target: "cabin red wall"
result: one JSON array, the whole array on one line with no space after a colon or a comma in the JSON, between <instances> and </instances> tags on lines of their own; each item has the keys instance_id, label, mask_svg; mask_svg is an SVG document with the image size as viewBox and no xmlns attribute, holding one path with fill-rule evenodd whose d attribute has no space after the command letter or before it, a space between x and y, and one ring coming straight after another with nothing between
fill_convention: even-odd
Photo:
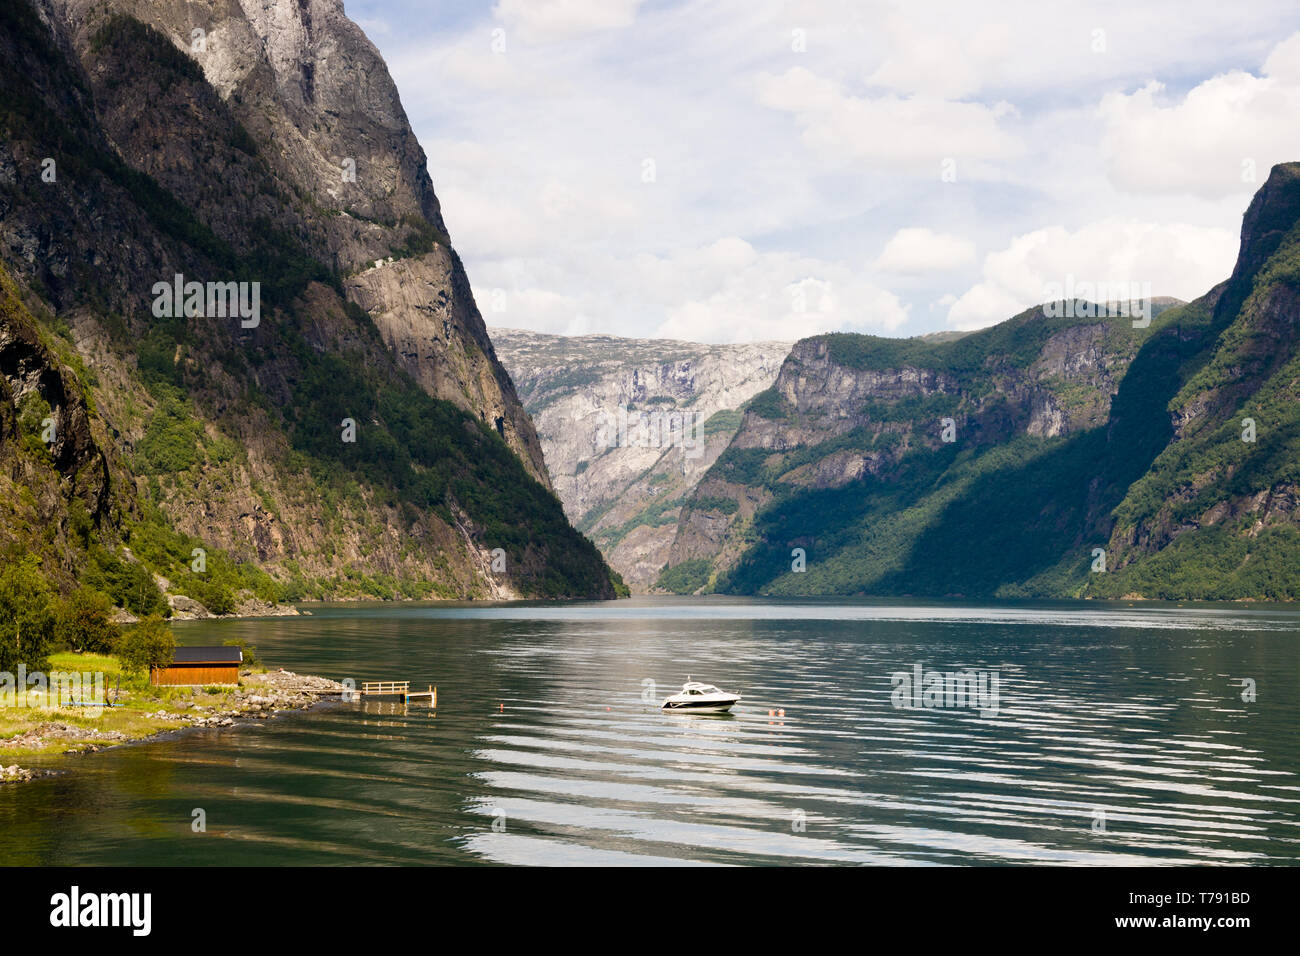
<instances>
[{"instance_id":1,"label":"cabin red wall","mask_svg":"<svg viewBox=\"0 0 1300 956\"><path fill-rule=\"evenodd\" d=\"M153 668L151 672L151 683L155 685L197 685L220 684L237 684L239 677L239 665L235 663L229 664L210 664L194 665L174 664L164 668Z\"/></svg>"}]
</instances>

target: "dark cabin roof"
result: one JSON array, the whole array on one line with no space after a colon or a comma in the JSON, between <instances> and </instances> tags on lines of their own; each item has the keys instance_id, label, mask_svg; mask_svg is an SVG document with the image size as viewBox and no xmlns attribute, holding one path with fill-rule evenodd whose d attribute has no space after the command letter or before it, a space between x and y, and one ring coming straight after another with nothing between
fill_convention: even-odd
<instances>
[{"instance_id":1,"label":"dark cabin roof","mask_svg":"<svg viewBox=\"0 0 1300 956\"><path fill-rule=\"evenodd\" d=\"M173 662L177 664L235 664L242 663L242 650L236 646L191 646L181 647L175 647Z\"/></svg>"}]
</instances>

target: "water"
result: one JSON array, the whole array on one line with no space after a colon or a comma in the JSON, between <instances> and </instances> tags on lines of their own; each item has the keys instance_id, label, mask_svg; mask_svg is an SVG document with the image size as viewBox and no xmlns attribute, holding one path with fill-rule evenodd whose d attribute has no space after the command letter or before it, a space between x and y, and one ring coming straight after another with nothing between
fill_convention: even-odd
<instances>
[{"instance_id":1,"label":"water","mask_svg":"<svg viewBox=\"0 0 1300 956\"><path fill-rule=\"evenodd\" d=\"M375 701L341 705L62 760L73 773L0 789L0 859L7 863L206 864L504 863L509 864L1078 864L1293 863L1300 857L1300 702L1300 611L1274 607L976 606L644 599L568 606L314 606L312 617L179 624L185 644L246 637L265 661L304 673L438 685L440 708ZM890 675L918 664L938 670L997 669L1000 678L997 714L986 718L969 709L895 709ZM664 715L641 698L649 679L656 704L689 675L744 694L732 717ZM1255 680L1257 700L1242 701L1242 678ZM206 813L207 833L190 829L195 808Z\"/></svg>"}]
</instances>

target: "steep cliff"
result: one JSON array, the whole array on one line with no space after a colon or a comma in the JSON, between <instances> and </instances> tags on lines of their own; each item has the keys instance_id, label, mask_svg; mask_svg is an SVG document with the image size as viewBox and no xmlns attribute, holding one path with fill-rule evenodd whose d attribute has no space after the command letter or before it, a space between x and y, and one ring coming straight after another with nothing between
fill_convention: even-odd
<instances>
[{"instance_id":1,"label":"steep cliff","mask_svg":"<svg viewBox=\"0 0 1300 956\"><path fill-rule=\"evenodd\" d=\"M539 440L495 354L446 230L421 152L379 55L335 0L170 2L134 0L19 0L0 12L0 130L0 257L44 324L65 327L86 389L118 447L138 512L175 546L152 549L151 569L169 579L187 572L180 539L196 541L270 573L285 595L386 596L613 595L615 586L596 549L570 527L549 487ZM157 287L181 275L184 282L259 284L260 314L233 316L200 297L197 309L159 307ZM107 554L133 537L131 518L99 528ZM492 550L504 551L506 571L493 570Z\"/></svg>"},{"instance_id":2,"label":"steep cliff","mask_svg":"<svg viewBox=\"0 0 1300 956\"><path fill-rule=\"evenodd\" d=\"M86 71L99 119L111 144L130 166L149 175L194 211L198 218L238 252L256 254L268 228L296 236L314 259L343 274L362 272L344 287L348 297L363 304L406 369L435 397L447 399L494 426L543 485L548 479L536 435L492 349L458 257L451 248L423 152L410 129L396 89L376 49L343 12L341 0L206 2L139 0L43 0L51 23L67 25L67 40ZM187 59L154 48L123 14L160 31ZM373 263L394 256L401 260L395 272L378 275ZM141 58L154 69L138 70Z\"/></svg>"},{"instance_id":3,"label":"steep cliff","mask_svg":"<svg viewBox=\"0 0 1300 956\"><path fill-rule=\"evenodd\" d=\"M77 374L58 354L74 355L70 343L47 336L21 299L16 283L0 267L0 514L7 541L27 547L47 545L52 559L49 572L65 585L71 583L78 569L74 556L79 551L78 535L85 535L92 523L121 520L119 509L132 503L120 490L127 480L112 450L111 440L80 385Z\"/></svg>"},{"instance_id":4,"label":"steep cliff","mask_svg":"<svg viewBox=\"0 0 1300 956\"><path fill-rule=\"evenodd\" d=\"M555 487L572 522L596 541L608 560L634 591L648 591L668 557L681 505L730 440L750 399L771 385L789 348L788 342L714 346L665 340L640 340L601 336L557 336L495 328L491 335L538 428ZM692 447L679 440L684 432Z\"/></svg>"},{"instance_id":5,"label":"steep cliff","mask_svg":"<svg viewBox=\"0 0 1300 956\"><path fill-rule=\"evenodd\" d=\"M772 388L752 401L738 432L685 505L661 586L684 591L705 588L782 593L968 593L995 590L984 578L989 562L954 576L941 546L928 557L934 574L924 582L909 565L925 532L953 508L977 508L987 515L1017 504L1021 513L999 515L999 522L1032 528L1045 519L1034 507L1044 497L1051 507L1074 508L1074 488L1013 487L1014 499L978 503L968 497L987 473L1027 463L1105 425L1117 392L1150 329L1133 328L1133 320L1078 302L1056 309L1036 308L991 328L955 339L890 339L853 335L825 335L797 342ZM1159 327L1176 301L1154 301L1152 329Z\"/></svg>"},{"instance_id":6,"label":"steep cliff","mask_svg":"<svg viewBox=\"0 0 1300 956\"><path fill-rule=\"evenodd\" d=\"M711 588L742 593L1300 600L1300 163L1276 166L1244 215L1240 256L1231 277L1195 302L1161 309L1148 328L1133 328L1126 317L1105 321L1049 319L1041 308L955 342L934 343L826 335L797 343L772 390L754 399L739 431L685 506L662 585L682 592Z\"/></svg>"},{"instance_id":7,"label":"steep cliff","mask_svg":"<svg viewBox=\"0 0 1300 956\"><path fill-rule=\"evenodd\" d=\"M1110 596L1134 593L1152 597L1255 598L1300 599L1300 163L1276 166L1244 215L1239 257L1231 277L1183 320L1179 338L1194 349L1171 384L1160 426L1165 442L1147 472L1127 490L1114 512L1114 526L1107 543L1115 571L1092 582L1093 592Z\"/></svg>"}]
</instances>

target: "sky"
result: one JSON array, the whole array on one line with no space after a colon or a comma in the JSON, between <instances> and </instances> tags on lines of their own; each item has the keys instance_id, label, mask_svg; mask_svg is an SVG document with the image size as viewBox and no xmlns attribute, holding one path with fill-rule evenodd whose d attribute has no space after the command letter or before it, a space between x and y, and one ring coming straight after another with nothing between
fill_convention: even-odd
<instances>
[{"instance_id":1,"label":"sky","mask_svg":"<svg viewBox=\"0 0 1300 956\"><path fill-rule=\"evenodd\" d=\"M448 228L489 326L711 342L788 341L831 330L898 336L989 326L1049 298L1049 290L1088 283L1193 299L1228 276L1236 256L1242 213L1274 163L1300 159L1300 5L1291 0L1154 0L1106 2L767 0L346 0L345 9L383 53L424 151Z\"/></svg>"}]
</instances>

